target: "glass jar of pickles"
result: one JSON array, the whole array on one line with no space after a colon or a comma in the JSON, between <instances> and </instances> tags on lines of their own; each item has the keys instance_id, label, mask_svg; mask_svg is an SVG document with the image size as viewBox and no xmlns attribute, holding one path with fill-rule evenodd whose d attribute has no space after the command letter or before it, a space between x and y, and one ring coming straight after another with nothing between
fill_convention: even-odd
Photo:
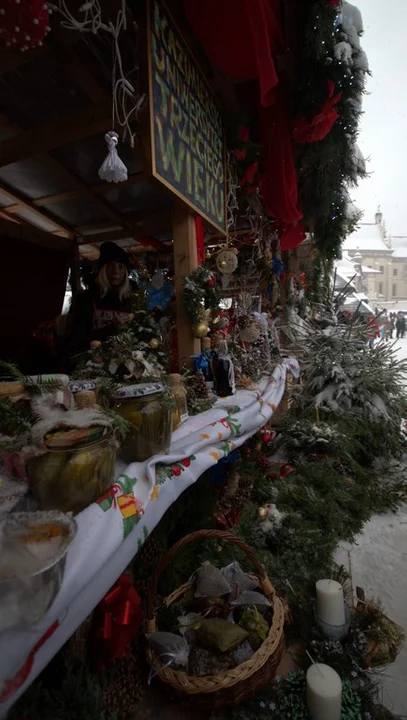
<instances>
[{"instance_id":1,"label":"glass jar of pickles","mask_svg":"<svg viewBox=\"0 0 407 720\"><path fill-rule=\"evenodd\" d=\"M179 418L177 425L179 425L188 419L187 396L186 390L183 384L181 374L174 373L169 375L169 379L172 393L175 401L177 417Z\"/></svg>"},{"instance_id":2,"label":"glass jar of pickles","mask_svg":"<svg viewBox=\"0 0 407 720\"><path fill-rule=\"evenodd\" d=\"M142 462L154 455L161 454L167 454L170 446L172 430L172 406L166 399L164 393L164 385L160 383L145 383L121 388L117 393L115 409L121 416L131 424L132 428L128 434L125 442L122 447L122 454L126 462Z\"/></svg>"},{"instance_id":3,"label":"glass jar of pickles","mask_svg":"<svg viewBox=\"0 0 407 720\"><path fill-rule=\"evenodd\" d=\"M42 455L29 459L27 463L27 469L30 488L43 509L58 509L64 512L70 511L77 513L98 499L108 488L113 483L116 457L116 445L110 434L95 442L72 448L50 449Z\"/></svg>"}]
</instances>

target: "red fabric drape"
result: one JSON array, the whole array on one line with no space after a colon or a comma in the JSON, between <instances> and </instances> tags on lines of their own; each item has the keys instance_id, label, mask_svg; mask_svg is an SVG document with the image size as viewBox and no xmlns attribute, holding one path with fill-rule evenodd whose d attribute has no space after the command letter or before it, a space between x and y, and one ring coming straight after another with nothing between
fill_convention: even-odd
<instances>
[{"instance_id":1,"label":"red fabric drape","mask_svg":"<svg viewBox=\"0 0 407 720\"><path fill-rule=\"evenodd\" d=\"M267 106L270 102L270 94L278 81L274 57L284 51L284 43L279 0L184 0L186 15L197 37L204 48L210 60L217 69L235 79L246 80L258 78L260 87L260 100L262 105Z\"/></svg>"},{"instance_id":2,"label":"red fabric drape","mask_svg":"<svg viewBox=\"0 0 407 720\"><path fill-rule=\"evenodd\" d=\"M297 180L292 147L290 106L288 88L285 76L277 75L276 58L285 52L285 41L281 15L280 0L195 0L184 0L186 14L193 29L213 65L225 74L238 80L258 80L257 97L250 104L253 108L253 102L259 104L259 118L260 138L263 149L262 163L263 167L262 192L267 214L281 224L285 243L294 248L304 237L304 228L298 224L302 217L298 199Z\"/></svg>"},{"instance_id":3,"label":"red fabric drape","mask_svg":"<svg viewBox=\"0 0 407 720\"><path fill-rule=\"evenodd\" d=\"M205 260L205 250L204 233L203 224L201 216L197 215L194 217L195 223L196 244L197 250L197 258L198 266L202 265Z\"/></svg>"},{"instance_id":4,"label":"red fabric drape","mask_svg":"<svg viewBox=\"0 0 407 720\"><path fill-rule=\"evenodd\" d=\"M264 172L263 197L267 214L276 218L278 222L291 224L297 222L303 217L298 204L298 193L296 172L294 164L293 150L290 129L291 125L288 92L281 81L275 91L275 103L267 108L261 108L259 117L261 138L264 144L264 152L263 156Z\"/></svg>"}]
</instances>

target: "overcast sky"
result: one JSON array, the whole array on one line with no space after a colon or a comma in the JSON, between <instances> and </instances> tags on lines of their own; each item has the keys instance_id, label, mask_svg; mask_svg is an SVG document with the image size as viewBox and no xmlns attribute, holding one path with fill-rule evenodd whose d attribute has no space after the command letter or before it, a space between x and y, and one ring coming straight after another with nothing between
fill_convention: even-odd
<instances>
[{"instance_id":1,"label":"overcast sky","mask_svg":"<svg viewBox=\"0 0 407 720\"><path fill-rule=\"evenodd\" d=\"M364 25L364 35L360 43L367 54L372 75L367 84L368 93L363 99L364 114L361 119L358 144L365 158L369 160L366 168L372 176L361 182L358 188L351 193L357 206L365 213L362 222L372 222L379 203L386 222L386 227L390 235L407 235L407 35L407 0L352 0L362 13Z\"/></svg>"}]
</instances>

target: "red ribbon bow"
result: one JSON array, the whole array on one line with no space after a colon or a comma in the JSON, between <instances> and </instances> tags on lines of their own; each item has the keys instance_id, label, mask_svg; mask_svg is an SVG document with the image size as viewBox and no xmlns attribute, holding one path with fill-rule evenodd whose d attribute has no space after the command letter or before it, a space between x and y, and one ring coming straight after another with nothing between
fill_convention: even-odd
<instances>
[{"instance_id":1,"label":"red ribbon bow","mask_svg":"<svg viewBox=\"0 0 407 720\"><path fill-rule=\"evenodd\" d=\"M318 141L324 139L328 134L336 121L340 116L336 108L337 105L342 96L342 91L334 95L335 86L332 81L327 81L328 91L328 98L322 106L320 110L310 122L304 115L295 121L292 135L295 142L300 143L305 143Z\"/></svg>"},{"instance_id":2,"label":"red ribbon bow","mask_svg":"<svg viewBox=\"0 0 407 720\"><path fill-rule=\"evenodd\" d=\"M128 654L131 642L138 630L141 622L142 614L140 597L132 584L130 574L123 574L99 605L100 622L96 635L100 642L102 649L102 656L104 661L121 658Z\"/></svg>"}]
</instances>

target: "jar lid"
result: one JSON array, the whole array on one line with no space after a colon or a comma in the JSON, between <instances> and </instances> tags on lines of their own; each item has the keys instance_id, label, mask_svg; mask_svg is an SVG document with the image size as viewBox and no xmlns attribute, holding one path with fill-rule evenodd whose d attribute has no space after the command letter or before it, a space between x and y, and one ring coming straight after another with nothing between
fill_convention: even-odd
<instances>
[{"instance_id":1,"label":"jar lid","mask_svg":"<svg viewBox=\"0 0 407 720\"><path fill-rule=\"evenodd\" d=\"M147 383L139 384L128 386L124 386L117 390L115 394L116 399L125 398L135 398L148 396L157 393L161 393L164 391L164 387L163 383L158 382L156 383Z\"/></svg>"},{"instance_id":2,"label":"jar lid","mask_svg":"<svg viewBox=\"0 0 407 720\"><path fill-rule=\"evenodd\" d=\"M97 380L87 379L85 380L74 380L69 382L69 388L72 393L77 393L83 391L87 391L94 390L97 386Z\"/></svg>"}]
</instances>

